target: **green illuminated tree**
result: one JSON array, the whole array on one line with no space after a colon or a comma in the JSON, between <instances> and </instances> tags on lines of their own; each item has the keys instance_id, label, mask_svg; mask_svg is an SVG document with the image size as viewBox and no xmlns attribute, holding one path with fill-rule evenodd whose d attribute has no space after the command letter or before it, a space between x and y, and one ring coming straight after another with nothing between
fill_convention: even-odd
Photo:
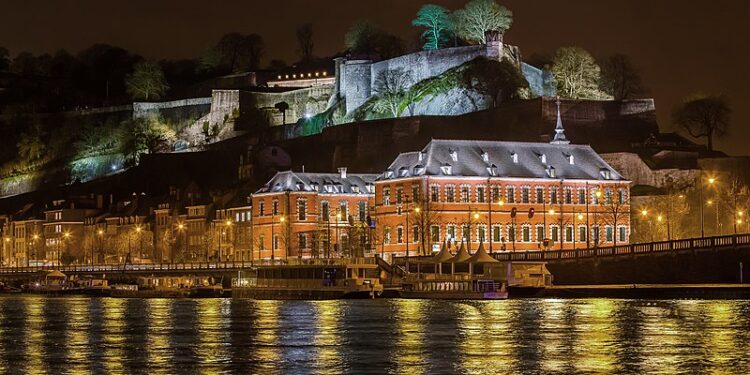
<instances>
[{"instance_id":1,"label":"green illuminated tree","mask_svg":"<svg viewBox=\"0 0 750 375\"><path fill-rule=\"evenodd\" d=\"M421 37L426 41L422 49L429 50L440 49L448 43L449 39L449 35L453 30L453 22L450 16L449 10L441 6L432 4L426 4L421 7L417 14L417 17L412 21L412 25L426 28Z\"/></svg>"},{"instance_id":2,"label":"green illuminated tree","mask_svg":"<svg viewBox=\"0 0 750 375\"><path fill-rule=\"evenodd\" d=\"M729 125L731 111L727 99L721 95L697 95L685 100L683 104L676 108L672 115L674 123L688 132L691 137L698 138L706 138L708 149L712 151L714 138L723 136L726 132Z\"/></svg>"},{"instance_id":3,"label":"green illuminated tree","mask_svg":"<svg viewBox=\"0 0 750 375\"><path fill-rule=\"evenodd\" d=\"M606 99L610 98L607 94L599 90L599 84L601 72L600 68L592 56L585 49L578 47L564 47L557 50L553 60L552 71L557 82L558 94L562 97L576 99Z\"/></svg>"},{"instance_id":4,"label":"green illuminated tree","mask_svg":"<svg viewBox=\"0 0 750 375\"><path fill-rule=\"evenodd\" d=\"M41 159L44 154L45 146L41 139L38 129L36 131L26 132L21 134L20 139L17 144L18 152L18 156L23 160L30 163Z\"/></svg>"},{"instance_id":5,"label":"green illuminated tree","mask_svg":"<svg viewBox=\"0 0 750 375\"><path fill-rule=\"evenodd\" d=\"M498 31L502 33L509 29L512 23L512 12L505 7L498 4L493 0L472 0L462 9L456 11L453 13L456 30L459 36L466 41L481 44L486 44L485 33L488 31Z\"/></svg>"},{"instance_id":6,"label":"green illuminated tree","mask_svg":"<svg viewBox=\"0 0 750 375\"><path fill-rule=\"evenodd\" d=\"M602 90L617 100L631 99L641 94L645 91L638 73L630 60L627 56L620 54L615 54L606 59L602 64L601 71L601 80L600 85Z\"/></svg>"},{"instance_id":7,"label":"green illuminated tree","mask_svg":"<svg viewBox=\"0 0 750 375\"><path fill-rule=\"evenodd\" d=\"M127 93L135 100L152 100L159 99L164 96L169 87L161 67L157 63L146 61L136 64L133 73L127 76L125 81Z\"/></svg>"}]
</instances>

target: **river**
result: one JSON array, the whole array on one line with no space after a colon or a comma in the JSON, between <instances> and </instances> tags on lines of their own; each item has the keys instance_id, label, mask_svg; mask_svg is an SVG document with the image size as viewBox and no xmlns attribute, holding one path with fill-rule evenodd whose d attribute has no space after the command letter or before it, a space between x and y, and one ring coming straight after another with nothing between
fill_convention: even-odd
<instances>
[{"instance_id":1,"label":"river","mask_svg":"<svg viewBox=\"0 0 750 375\"><path fill-rule=\"evenodd\" d=\"M341 374L346 373L448 374L569 373L750 373L750 301L726 300L696 300L532 299L497 301L357 300L341 301L264 301L221 299L170 299L53 298L38 296L0 296L0 373L201 374L228 373L290 374L305 373Z\"/></svg>"}]
</instances>

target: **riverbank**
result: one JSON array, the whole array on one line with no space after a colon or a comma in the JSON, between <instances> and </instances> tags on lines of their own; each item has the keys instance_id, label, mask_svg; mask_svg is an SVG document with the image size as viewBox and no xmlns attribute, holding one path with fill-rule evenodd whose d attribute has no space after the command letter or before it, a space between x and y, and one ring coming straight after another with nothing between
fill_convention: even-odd
<instances>
[{"instance_id":1,"label":"riverbank","mask_svg":"<svg viewBox=\"0 0 750 375\"><path fill-rule=\"evenodd\" d=\"M561 298L617 298L634 299L638 298L655 299L750 299L750 284L614 284L612 285L555 285L541 290L537 297Z\"/></svg>"}]
</instances>

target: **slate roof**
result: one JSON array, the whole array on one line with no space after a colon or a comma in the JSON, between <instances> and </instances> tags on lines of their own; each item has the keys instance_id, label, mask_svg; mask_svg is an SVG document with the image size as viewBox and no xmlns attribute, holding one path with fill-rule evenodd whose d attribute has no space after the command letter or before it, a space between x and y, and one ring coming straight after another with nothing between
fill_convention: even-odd
<instances>
[{"instance_id":1,"label":"slate roof","mask_svg":"<svg viewBox=\"0 0 750 375\"><path fill-rule=\"evenodd\" d=\"M369 195L374 194L374 182L378 175L374 174L353 174L347 173L344 179L340 173L307 173L288 171L277 172L275 176L259 190L255 194L278 192L286 192L315 191L325 194L358 194Z\"/></svg>"},{"instance_id":2,"label":"slate roof","mask_svg":"<svg viewBox=\"0 0 750 375\"><path fill-rule=\"evenodd\" d=\"M456 176L566 179L605 180L626 180L606 162L588 145L468 140L432 140L422 151L403 153L399 155L386 171L378 179L383 180L416 176Z\"/></svg>"}]
</instances>

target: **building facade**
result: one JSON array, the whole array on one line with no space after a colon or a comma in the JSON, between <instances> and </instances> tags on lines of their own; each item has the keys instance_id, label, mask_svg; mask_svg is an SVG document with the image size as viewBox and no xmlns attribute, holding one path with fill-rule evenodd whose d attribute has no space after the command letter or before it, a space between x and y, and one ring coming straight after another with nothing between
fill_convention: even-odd
<instances>
[{"instance_id":1,"label":"building facade","mask_svg":"<svg viewBox=\"0 0 750 375\"><path fill-rule=\"evenodd\" d=\"M375 184L375 222L381 238L378 249L382 254L405 255L429 254L438 250L444 241L464 242L469 249L477 249L482 242L489 251L569 249L628 243L630 229L629 182L624 179L588 146L568 144L563 136L550 143L535 143L479 141L433 140L421 151L400 154Z\"/></svg>"},{"instance_id":2,"label":"building facade","mask_svg":"<svg viewBox=\"0 0 750 375\"><path fill-rule=\"evenodd\" d=\"M289 257L332 257L362 255L371 252L371 237L372 229L368 220L371 200L375 192L374 181L378 175L368 174L347 174L346 168L340 168L338 173L301 173L289 171L277 173L265 186L252 195L253 233L253 250L255 259L283 259Z\"/></svg>"}]
</instances>

